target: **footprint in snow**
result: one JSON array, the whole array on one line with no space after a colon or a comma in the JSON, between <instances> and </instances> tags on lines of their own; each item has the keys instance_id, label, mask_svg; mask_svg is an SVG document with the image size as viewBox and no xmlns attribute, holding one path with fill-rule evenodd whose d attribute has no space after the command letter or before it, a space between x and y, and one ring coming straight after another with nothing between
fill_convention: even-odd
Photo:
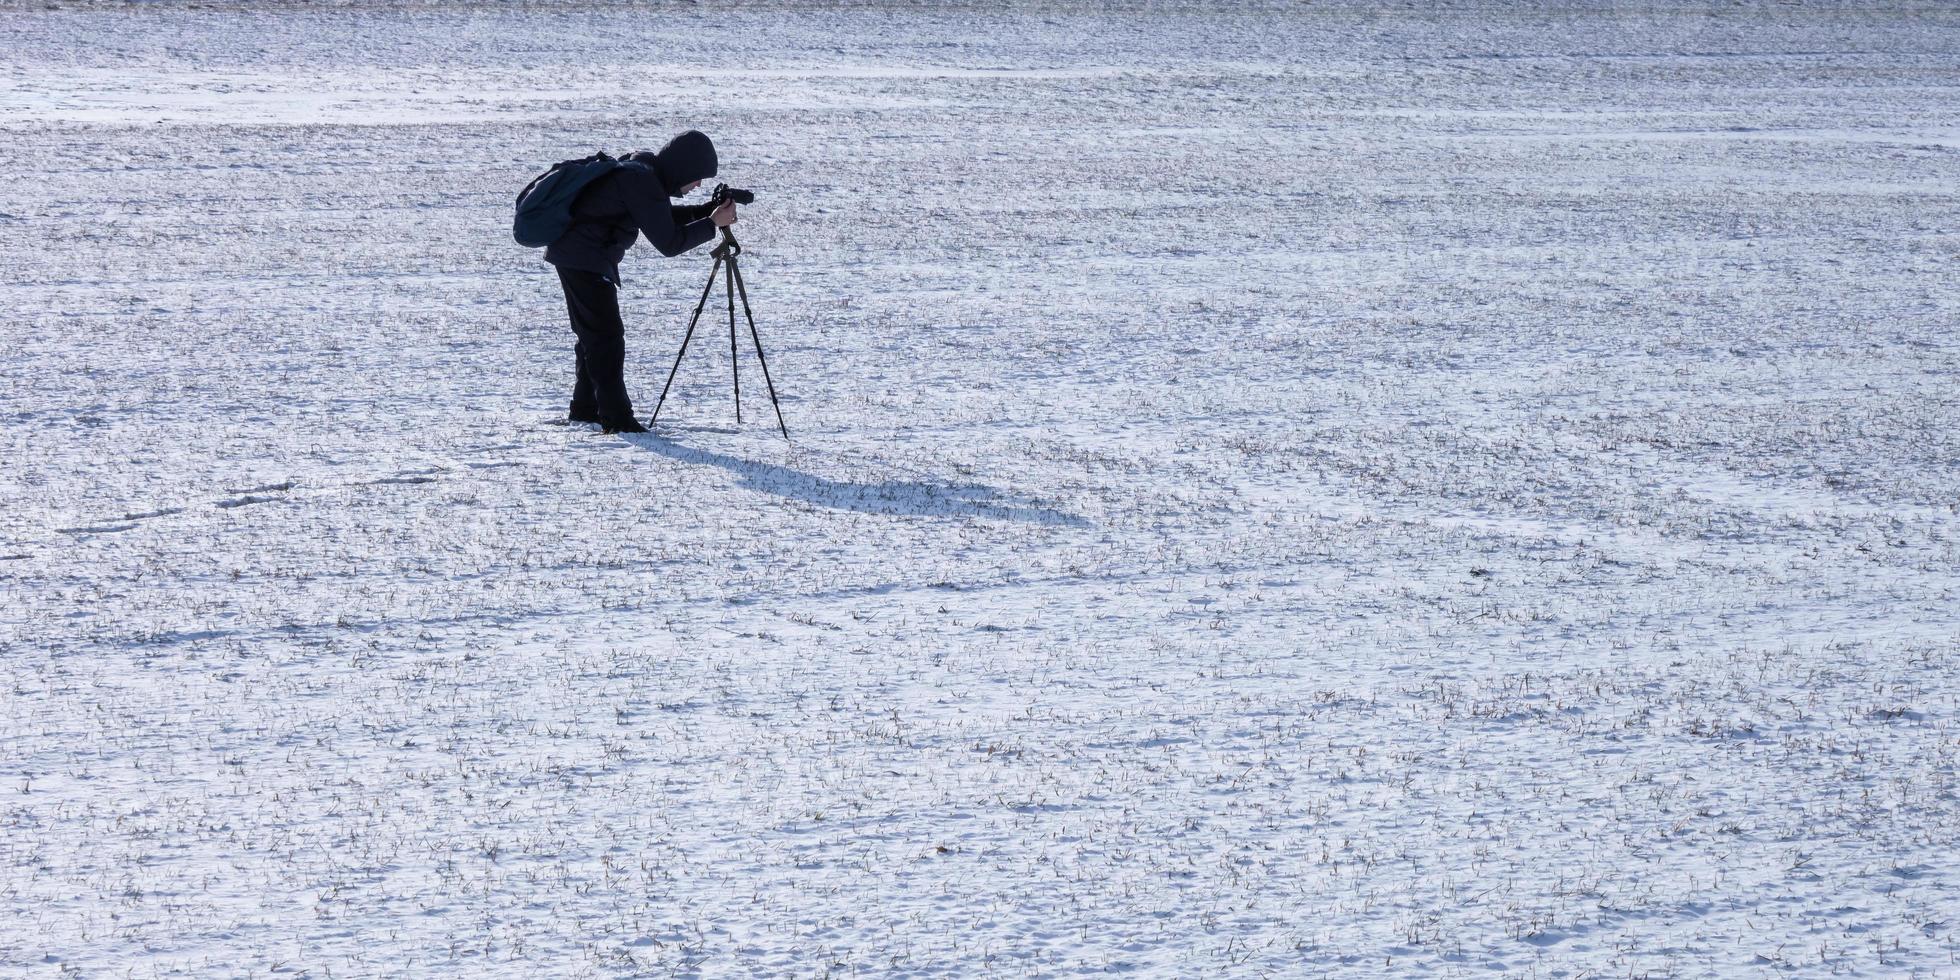
<instances>
[{"instance_id":1,"label":"footprint in snow","mask_svg":"<svg viewBox=\"0 0 1960 980\"><path fill-rule=\"evenodd\" d=\"M142 520L181 513L183 508L172 507L146 512L124 514L119 520L125 523L112 523L100 525L57 528L56 532L80 535L113 533L135 529ZM24 555L0 556L0 560L23 559L30 556Z\"/></svg>"},{"instance_id":2,"label":"footprint in snow","mask_svg":"<svg viewBox=\"0 0 1960 980\"><path fill-rule=\"evenodd\" d=\"M435 475L443 472L442 467L432 467L424 469L400 471L389 476L368 481L368 485L411 485L437 482Z\"/></svg>"},{"instance_id":3,"label":"footprint in snow","mask_svg":"<svg viewBox=\"0 0 1960 980\"><path fill-rule=\"evenodd\" d=\"M227 491L241 496L214 502L216 507L228 509L269 502L276 498L258 495L266 493L291 491L296 486L292 481L278 483L246 488L229 488Z\"/></svg>"},{"instance_id":4,"label":"footprint in snow","mask_svg":"<svg viewBox=\"0 0 1960 980\"><path fill-rule=\"evenodd\" d=\"M135 529L138 525L131 523L129 524L120 524L93 526L83 526L63 528L56 528L58 532L78 535L91 534L112 533Z\"/></svg>"}]
</instances>

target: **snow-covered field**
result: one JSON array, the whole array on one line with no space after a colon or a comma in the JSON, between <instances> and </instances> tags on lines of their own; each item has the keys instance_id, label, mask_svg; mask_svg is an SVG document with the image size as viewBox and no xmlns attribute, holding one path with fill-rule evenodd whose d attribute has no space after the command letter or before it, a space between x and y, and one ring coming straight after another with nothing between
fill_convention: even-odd
<instances>
[{"instance_id":1,"label":"snow-covered field","mask_svg":"<svg viewBox=\"0 0 1960 980\"><path fill-rule=\"evenodd\" d=\"M1960 410L1960 18L1939 4L1434 6L436 5L30 5L0 10L0 735L0 974L35 976L1511 976L1960 976ZM735 426L716 308L652 437L561 428L572 342L554 277L507 233L511 194L550 160L655 145L688 126L716 136L726 179L760 194L739 225L753 305L794 441L777 436L754 361L743 363L746 425ZM662 260L643 245L628 257L629 384L648 415L710 259Z\"/></svg>"}]
</instances>

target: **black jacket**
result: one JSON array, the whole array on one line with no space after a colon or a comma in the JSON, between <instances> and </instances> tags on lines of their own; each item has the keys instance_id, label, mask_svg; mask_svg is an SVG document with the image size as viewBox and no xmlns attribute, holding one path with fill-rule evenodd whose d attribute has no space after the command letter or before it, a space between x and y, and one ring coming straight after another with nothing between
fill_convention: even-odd
<instances>
[{"instance_id":1,"label":"black jacket","mask_svg":"<svg viewBox=\"0 0 1960 980\"><path fill-rule=\"evenodd\" d=\"M560 267L592 272L618 283L618 263L641 234L664 256L675 256L707 242L716 234L707 205L676 206L669 203L686 184L715 176L718 164L712 143L706 135L691 130L676 137L658 152L639 151L625 156L620 167L589 185L572 205L572 226L544 251L544 260Z\"/></svg>"}]
</instances>

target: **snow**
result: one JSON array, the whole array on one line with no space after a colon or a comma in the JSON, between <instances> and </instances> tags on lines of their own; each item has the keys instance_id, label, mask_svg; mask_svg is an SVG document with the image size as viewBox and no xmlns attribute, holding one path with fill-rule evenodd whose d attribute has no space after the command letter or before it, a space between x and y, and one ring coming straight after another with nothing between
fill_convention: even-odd
<instances>
[{"instance_id":1,"label":"snow","mask_svg":"<svg viewBox=\"0 0 1960 980\"><path fill-rule=\"evenodd\" d=\"M0 341L0 827L0 973L31 975L814 976L1944 976L1960 972L1956 781L1960 558L1954 339L1960 14L1914 4L1232 5L353 4L17 4L0 11ZM749 293L793 441L780 438L744 337L744 424L737 427L713 303L654 435L617 438L562 425L571 343L554 277L508 237L510 195L552 160L655 145L688 126L716 136L726 180L759 193L738 224ZM637 249L625 266L631 388L648 414L711 262Z\"/></svg>"}]
</instances>

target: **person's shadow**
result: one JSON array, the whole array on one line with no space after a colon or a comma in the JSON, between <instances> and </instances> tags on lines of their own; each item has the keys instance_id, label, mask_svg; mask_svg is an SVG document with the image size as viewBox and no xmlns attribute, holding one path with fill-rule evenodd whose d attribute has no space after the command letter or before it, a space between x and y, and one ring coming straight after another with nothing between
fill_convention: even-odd
<instances>
[{"instance_id":1,"label":"person's shadow","mask_svg":"<svg viewBox=\"0 0 1960 980\"><path fill-rule=\"evenodd\" d=\"M897 480L869 483L858 483L829 479L784 466L688 447L655 432L626 437L631 445L681 462L714 465L740 476L744 487L821 506L872 514L939 517L969 516L1073 527L1092 527L1087 520L976 483L949 484Z\"/></svg>"}]
</instances>

